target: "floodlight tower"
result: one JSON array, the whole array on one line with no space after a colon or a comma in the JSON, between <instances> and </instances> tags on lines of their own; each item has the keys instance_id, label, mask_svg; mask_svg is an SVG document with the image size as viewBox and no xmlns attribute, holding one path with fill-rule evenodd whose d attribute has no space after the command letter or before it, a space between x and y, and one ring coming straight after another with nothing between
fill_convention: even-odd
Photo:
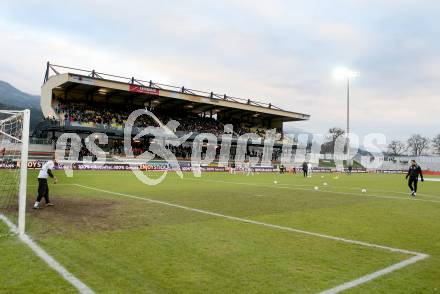
<instances>
[{"instance_id":1,"label":"floodlight tower","mask_svg":"<svg viewBox=\"0 0 440 294\"><path fill-rule=\"evenodd\" d=\"M349 143L350 125L350 79L355 79L353 78L359 77L360 73L358 71L354 71L343 67L336 67L333 73L333 76L338 79L346 79L347 83L347 115L346 129L347 151L347 164L348 166L348 162L350 153Z\"/></svg>"}]
</instances>

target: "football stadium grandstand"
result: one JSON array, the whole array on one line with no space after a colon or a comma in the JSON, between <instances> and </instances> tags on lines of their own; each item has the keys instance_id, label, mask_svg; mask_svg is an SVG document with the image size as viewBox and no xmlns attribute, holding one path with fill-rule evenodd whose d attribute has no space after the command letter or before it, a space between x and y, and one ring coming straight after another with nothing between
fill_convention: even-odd
<instances>
[{"instance_id":1,"label":"football stadium grandstand","mask_svg":"<svg viewBox=\"0 0 440 294\"><path fill-rule=\"evenodd\" d=\"M233 140L230 159L234 159L236 139L239 135L251 132L263 137L267 129L275 129L277 133L283 134L283 122L307 120L311 117L306 114L284 110L270 103L265 103L230 96L190 89L183 86L179 87L141 80L132 77L130 78L56 65L48 63L41 95L41 106L45 119L35 128L34 137L54 144L62 133L75 133L80 135L83 139L91 133L104 133L109 137L108 144L101 147L110 155L124 156L123 143L124 125L131 112L138 109L148 109L164 124L171 120L179 121L179 125L174 131L179 137L192 131L192 136L183 145L172 149L179 159L189 159L191 152L191 142L198 133L210 133L217 136L219 146L226 125L232 125ZM150 116L141 116L136 120L133 138L143 127L159 125ZM141 140L134 140L132 144L135 155L147 150L153 137L144 136ZM249 146L249 155L262 155L262 144ZM274 161L281 152L281 144L275 144ZM82 155L88 150L82 150Z\"/></svg>"}]
</instances>

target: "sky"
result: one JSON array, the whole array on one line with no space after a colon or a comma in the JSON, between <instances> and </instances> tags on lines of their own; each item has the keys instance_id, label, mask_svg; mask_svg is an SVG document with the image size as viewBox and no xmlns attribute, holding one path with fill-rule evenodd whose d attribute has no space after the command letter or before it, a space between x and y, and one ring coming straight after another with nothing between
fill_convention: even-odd
<instances>
[{"instance_id":1,"label":"sky","mask_svg":"<svg viewBox=\"0 0 440 294\"><path fill-rule=\"evenodd\" d=\"M431 137L440 133L439 121L440 105L440 1L371 0L297 1L253 1L249 0L197 1L100 1L96 0L56 1L0 1L0 79L8 82L26 92L39 95L47 62L149 80L256 100L273 104L287 110L311 114L310 121L289 123L284 126L287 131L297 128L314 133L324 133L331 127L346 127L346 81L335 79L331 74L336 67L344 66L360 72L360 76L351 81L351 130L361 136L371 133L384 133L388 139L404 139L415 132Z\"/></svg>"}]
</instances>

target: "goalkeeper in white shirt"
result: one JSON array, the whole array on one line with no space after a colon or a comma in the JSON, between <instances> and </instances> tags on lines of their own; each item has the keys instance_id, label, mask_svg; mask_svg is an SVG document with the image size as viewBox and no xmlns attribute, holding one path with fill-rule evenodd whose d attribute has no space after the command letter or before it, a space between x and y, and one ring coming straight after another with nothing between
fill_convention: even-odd
<instances>
[{"instance_id":1,"label":"goalkeeper in white shirt","mask_svg":"<svg viewBox=\"0 0 440 294\"><path fill-rule=\"evenodd\" d=\"M49 199L49 190L47 180L48 176L49 177L53 178L55 185L57 182L57 178L53 175L52 170L57 164L56 160L55 159L47 161L40 170L38 177L38 195L35 203L33 208L35 209L39 209L40 207L40 202L43 197L45 200L46 206L52 206L55 205L51 203Z\"/></svg>"}]
</instances>

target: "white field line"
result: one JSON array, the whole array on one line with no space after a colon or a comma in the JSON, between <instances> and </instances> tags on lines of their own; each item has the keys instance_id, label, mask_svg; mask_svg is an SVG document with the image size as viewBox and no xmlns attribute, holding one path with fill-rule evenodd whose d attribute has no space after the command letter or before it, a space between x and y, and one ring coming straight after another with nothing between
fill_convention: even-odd
<instances>
[{"instance_id":1,"label":"white field line","mask_svg":"<svg viewBox=\"0 0 440 294\"><path fill-rule=\"evenodd\" d=\"M24 243L39 257L51 268L57 272L68 282L73 286L81 293L86 294L91 294L95 292L91 289L66 269L43 249L36 243L26 234L19 234L18 229L7 217L0 213L0 218L10 229L11 233L16 234L23 243Z\"/></svg>"},{"instance_id":2,"label":"white field line","mask_svg":"<svg viewBox=\"0 0 440 294\"><path fill-rule=\"evenodd\" d=\"M385 268L370 274L363 276L359 278L342 284L330 289L320 292L320 294L331 294L338 293L345 290L355 287L382 276L402 268L415 263L428 257L428 255L423 254L419 254L410 258L398 263Z\"/></svg>"},{"instance_id":3,"label":"white field line","mask_svg":"<svg viewBox=\"0 0 440 294\"><path fill-rule=\"evenodd\" d=\"M425 202L436 203L440 203L440 200L434 200L415 198L407 196L407 198L390 196L382 195L377 195L365 193L340 192L336 191L324 190L313 191L315 192L328 193L340 195L358 196L378 198L398 200L418 201ZM258 184L243 182L228 181L220 180L196 179L189 178L185 180L201 181L212 182L232 184L241 185L246 185L265 188L276 189L284 189L293 190L306 191L310 191L311 189L291 187L287 186L279 186L276 184L270 185L262 184Z\"/></svg>"},{"instance_id":4,"label":"white field line","mask_svg":"<svg viewBox=\"0 0 440 294\"><path fill-rule=\"evenodd\" d=\"M412 257L388 267L346 283L340 285L334 288L321 292L327 294L340 292L347 289L352 288L399 269L414 263L418 261L429 257L430 255L413 251L380 245L366 242L327 235L278 225L261 222L243 218L231 216L209 211L185 206L158 200L122 193L76 184L79 187L109 194L116 195L163 205L171 207L183 209L189 211L196 212L208 215L240 222L262 226L284 231L293 232L332 240L366 247L375 248L414 256Z\"/></svg>"}]
</instances>

